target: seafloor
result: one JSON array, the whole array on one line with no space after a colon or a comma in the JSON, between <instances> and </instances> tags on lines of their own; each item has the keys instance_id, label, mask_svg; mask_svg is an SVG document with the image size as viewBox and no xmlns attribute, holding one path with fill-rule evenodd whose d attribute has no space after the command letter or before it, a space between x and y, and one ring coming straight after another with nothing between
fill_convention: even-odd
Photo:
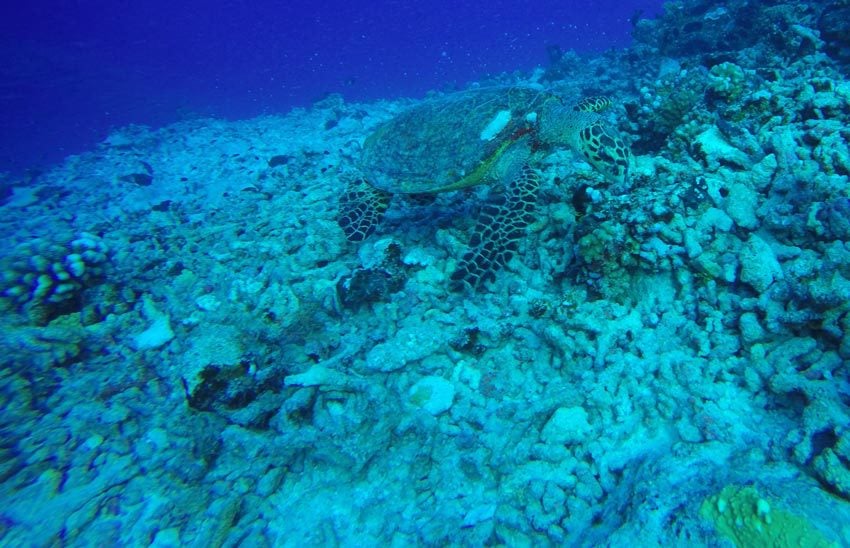
<instances>
[{"instance_id":1,"label":"seafloor","mask_svg":"<svg viewBox=\"0 0 850 548\"><path fill-rule=\"evenodd\" d=\"M2 444L0 448L0 543L4 546L166 546L647 545L850 546L850 249L850 2L736 1L727 3L671 2L661 20L637 22L633 47L596 56L554 55L548 68L476 84L543 84L571 98L604 93L618 102L609 118L630 141L636 158L630 185L609 185L569 150L555 154L536 166L544 176L536 220L509 267L478 293L452 291L449 276L463 253L478 210L495 188L442 194L433 201L397 198L377 232L359 246L348 242L335 221L337 196L354 173L360 145L378 124L418 101L400 99L352 105L336 95L288 114L234 122L196 118L156 130L132 126L113 133L99 146L26 181L15 179L2 207Z\"/></svg>"}]
</instances>

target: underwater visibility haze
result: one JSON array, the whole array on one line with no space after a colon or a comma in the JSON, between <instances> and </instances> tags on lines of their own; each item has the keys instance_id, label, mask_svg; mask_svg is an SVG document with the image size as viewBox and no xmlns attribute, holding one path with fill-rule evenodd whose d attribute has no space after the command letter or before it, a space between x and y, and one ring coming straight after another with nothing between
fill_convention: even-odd
<instances>
[{"instance_id":1,"label":"underwater visibility haze","mask_svg":"<svg viewBox=\"0 0 850 548\"><path fill-rule=\"evenodd\" d=\"M172 2L161 0L138 2L91 0L68 2L35 0L4 8L0 23L0 171L21 172L55 162L94 146L113 129L133 123L156 127L188 117L206 116L233 119L288 112L292 107L308 105L329 93L342 93L348 102L423 95L428 91L461 87L478 78L546 64L548 46L588 52L629 44L632 16L658 14L661 4L658 0L603 1L469 2L329 1L318 4L308 0L246 2L233 0Z\"/></svg>"},{"instance_id":2,"label":"underwater visibility haze","mask_svg":"<svg viewBox=\"0 0 850 548\"><path fill-rule=\"evenodd\" d=\"M111 2L89 1L6 6L0 22L0 327L0 546L823 546L850 546L850 3L845 0L437 2Z\"/></svg>"}]
</instances>

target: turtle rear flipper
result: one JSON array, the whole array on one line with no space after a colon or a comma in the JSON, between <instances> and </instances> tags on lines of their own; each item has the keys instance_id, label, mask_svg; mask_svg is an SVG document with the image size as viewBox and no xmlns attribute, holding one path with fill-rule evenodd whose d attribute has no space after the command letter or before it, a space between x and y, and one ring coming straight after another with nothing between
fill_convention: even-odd
<instances>
[{"instance_id":1,"label":"turtle rear flipper","mask_svg":"<svg viewBox=\"0 0 850 548\"><path fill-rule=\"evenodd\" d=\"M358 179L349 183L340 198L337 218L337 222L344 232L347 239L353 242L360 242L374 232L375 228L382 218L389 205L391 198L391 194L375 188L362 179Z\"/></svg>"},{"instance_id":2,"label":"turtle rear flipper","mask_svg":"<svg viewBox=\"0 0 850 548\"><path fill-rule=\"evenodd\" d=\"M525 229L534 219L537 195L540 182L538 174L526 165L520 173L507 186L505 193L498 202L485 204L479 215L469 247L451 278L455 288L470 287L475 291L486 281L495 279L495 272L504 267L513 256L517 249L519 240L525 235Z\"/></svg>"}]
</instances>

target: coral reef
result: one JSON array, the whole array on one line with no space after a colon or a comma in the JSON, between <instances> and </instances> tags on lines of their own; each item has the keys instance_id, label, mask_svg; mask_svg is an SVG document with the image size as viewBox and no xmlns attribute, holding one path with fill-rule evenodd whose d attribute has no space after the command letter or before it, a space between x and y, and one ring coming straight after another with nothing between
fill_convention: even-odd
<instances>
[{"instance_id":1,"label":"coral reef","mask_svg":"<svg viewBox=\"0 0 850 548\"><path fill-rule=\"evenodd\" d=\"M757 491L750 487L741 488L729 485L718 494L705 500L700 511L707 519L711 520L722 534L732 540L736 546L800 546L827 547L833 545L803 519L790 513L775 509L769 501L760 497Z\"/></svg>"},{"instance_id":2,"label":"coral reef","mask_svg":"<svg viewBox=\"0 0 850 548\"><path fill-rule=\"evenodd\" d=\"M4 291L3 296L12 301L14 305L26 311L36 324L43 324L62 313L77 311L81 308L84 291L101 282L105 276L105 271L108 266L108 249L102 238L86 233L81 233L69 241L61 243L61 239L36 238L18 245L4 259L2 269Z\"/></svg>"},{"instance_id":3,"label":"coral reef","mask_svg":"<svg viewBox=\"0 0 850 548\"><path fill-rule=\"evenodd\" d=\"M637 20L632 47L588 56L553 50L550 68L477 82L548 87L568 100L601 93L616 98L610 119L631 141L635 157L628 181L608 182L568 150L542 159L536 215L504 269L474 295L451 291L451 278L474 229L475 208L500 201L499 185L393 201L380 228L362 242L349 243L335 221L337 198L356 171L362 143L375 127L418 101L390 99L358 105L332 94L309 108L247 120L192 119L157 130L134 126L117 130L96 150L73 157L4 194L0 347L1 463L0 535L7 545L507 545L632 546L637 538L654 545L850 544L850 86L848 82L847 1L672 1L658 20Z\"/></svg>"}]
</instances>

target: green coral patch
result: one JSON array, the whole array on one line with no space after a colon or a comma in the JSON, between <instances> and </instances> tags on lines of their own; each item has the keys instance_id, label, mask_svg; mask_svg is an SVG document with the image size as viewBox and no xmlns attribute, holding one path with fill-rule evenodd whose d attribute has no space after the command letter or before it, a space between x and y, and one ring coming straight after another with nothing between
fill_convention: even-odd
<instances>
[{"instance_id":1,"label":"green coral patch","mask_svg":"<svg viewBox=\"0 0 850 548\"><path fill-rule=\"evenodd\" d=\"M779 509L775 509L770 501L761 497L755 488L729 485L718 494L708 497L701 506L700 513L706 519L712 522L719 533L729 539L739 548L818 547L837 547L837 544L828 540L804 518Z\"/></svg>"}]
</instances>

